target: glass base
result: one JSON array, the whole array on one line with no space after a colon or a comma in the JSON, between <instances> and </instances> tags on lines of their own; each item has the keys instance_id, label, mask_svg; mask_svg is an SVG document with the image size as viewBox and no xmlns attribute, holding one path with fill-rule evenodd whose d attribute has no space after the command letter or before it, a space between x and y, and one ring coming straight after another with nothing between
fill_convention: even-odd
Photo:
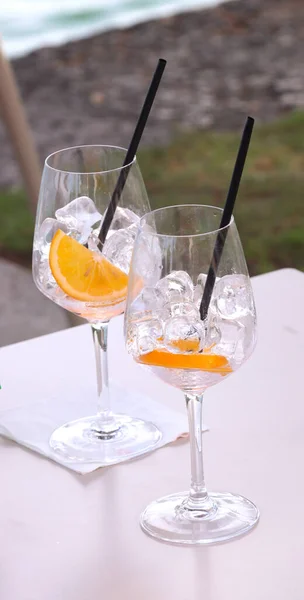
<instances>
[{"instance_id":1,"label":"glass base","mask_svg":"<svg viewBox=\"0 0 304 600\"><path fill-rule=\"evenodd\" d=\"M109 465L124 461L148 452L160 441L162 434L154 424L130 417L126 415L113 415L111 422L114 426L104 434L101 430L97 415L81 419L65 424L53 432L49 442L52 449L66 461L81 462L91 462Z\"/></svg>"},{"instance_id":2,"label":"glass base","mask_svg":"<svg viewBox=\"0 0 304 600\"><path fill-rule=\"evenodd\" d=\"M204 545L227 541L235 537L241 536L250 531L257 523L259 519L259 512L256 506L249 500L241 496L228 493L210 493L208 511L190 510L186 507L189 494L185 492L164 497L151 503L141 515L140 522L142 529L151 536L169 543L191 545Z\"/></svg>"}]
</instances>

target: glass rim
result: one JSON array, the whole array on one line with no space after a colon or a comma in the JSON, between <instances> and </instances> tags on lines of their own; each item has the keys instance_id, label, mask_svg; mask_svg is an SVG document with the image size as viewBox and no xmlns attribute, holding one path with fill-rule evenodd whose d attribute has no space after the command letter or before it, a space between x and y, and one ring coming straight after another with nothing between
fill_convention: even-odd
<instances>
[{"instance_id":1,"label":"glass rim","mask_svg":"<svg viewBox=\"0 0 304 600\"><path fill-rule=\"evenodd\" d=\"M179 208L188 208L192 207L199 208L205 208L215 210L220 212L218 213L223 213L224 209L216 206L200 204L182 204L176 205L162 207L145 214L140 220L138 227L139 230L144 232L144 225L148 223L144 222L146 218L155 214L162 211ZM225 226L214 229L203 233L185 234L163 234L151 231L145 232L152 236L158 237L169 238L188 238L203 237L216 234L220 232L228 229L234 222L234 216L232 215L229 223Z\"/></svg>"},{"instance_id":2,"label":"glass rim","mask_svg":"<svg viewBox=\"0 0 304 600\"><path fill-rule=\"evenodd\" d=\"M52 153L48 155L45 159L44 164L47 168L59 173L67 173L75 175L93 175L111 173L125 169L136 163L137 159L135 155L132 161L125 165L111 169L96 171L85 172L71 171L63 169L59 169L52 166L48 163L49 159L54 156L69 150L75 150L85 148L105 148L124 151L127 154L127 149L123 147L113 145L101 144L85 144L83 145L79 145L63 148Z\"/></svg>"}]
</instances>

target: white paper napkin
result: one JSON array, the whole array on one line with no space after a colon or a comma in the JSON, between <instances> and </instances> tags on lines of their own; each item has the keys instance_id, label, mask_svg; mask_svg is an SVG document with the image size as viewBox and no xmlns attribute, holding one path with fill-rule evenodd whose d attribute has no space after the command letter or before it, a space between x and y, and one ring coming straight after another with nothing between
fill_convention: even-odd
<instances>
[{"instance_id":1,"label":"white paper napkin","mask_svg":"<svg viewBox=\"0 0 304 600\"><path fill-rule=\"evenodd\" d=\"M49 440L52 433L56 428L70 421L83 417L95 414L96 410L96 404L88 399L85 403L78 401L63 401L61 397L8 410L0 413L0 434L76 472L83 474L91 472L104 465L100 463L78 463L66 462L49 447ZM188 431L187 416L170 409L146 396L126 390L114 385L111 389L111 393L116 412L126 414L152 422L162 431L162 438L154 449L159 448L185 435Z\"/></svg>"}]
</instances>

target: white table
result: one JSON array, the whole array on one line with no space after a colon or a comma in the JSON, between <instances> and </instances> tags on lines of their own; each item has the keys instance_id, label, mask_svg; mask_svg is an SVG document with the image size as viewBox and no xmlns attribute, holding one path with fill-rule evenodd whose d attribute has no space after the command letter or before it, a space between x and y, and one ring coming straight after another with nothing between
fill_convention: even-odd
<instances>
[{"instance_id":1,"label":"white table","mask_svg":"<svg viewBox=\"0 0 304 600\"><path fill-rule=\"evenodd\" d=\"M255 278L253 282L259 318L259 341L253 357L240 371L206 394L205 419L211 430L204 436L206 473L209 488L243 493L257 503L261 511L261 519L257 528L244 538L220 545L204 548L175 547L158 542L146 536L139 528L138 515L149 501L165 494L187 488L189 481L189 449L186 441L171 445L138 460L83 476L77 475L8 441L0 441L0 469L1 481L0 504L0 598L4 600L264 600L304 600L303 544L304 536L304 411L303 392L304 356L304 274L288 269ZM63 381L70 381L70 393L83 389L83 397L95 393L95 373L89 327L87 325L0 349L1 408L8 407L60 393ZM118 381L137 390L146 391L179 410L184 410L182 395L140 369L124 352L120 317L111 326L110 347L112 370L116 360L121 360L116 374Z\"/></svg>"}]
</instances>

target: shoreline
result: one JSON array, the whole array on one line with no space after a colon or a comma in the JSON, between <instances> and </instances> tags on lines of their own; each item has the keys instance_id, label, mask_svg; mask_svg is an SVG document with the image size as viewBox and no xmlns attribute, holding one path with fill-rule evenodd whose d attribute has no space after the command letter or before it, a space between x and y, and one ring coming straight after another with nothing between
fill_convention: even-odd
<instances>
[{"instance_id":1,"label":"shoreline","mask_svg":"<svg viewBox=\"0 0 304 600\"><path fill-rule=\"evenodd\" d=\"M8 50L12 47L10 38L3 42L5 52L7 57L11 60L22 58L35 51L41 49L41 40L45 37L48 43L44 43L44 47L59 47L71 42L75 42L111 31L127 29L142 23L167 18L187 12L194 12L212 7L228 0L188 0L187 6L183 4L177 6L172 4L166 5L151 5L145 8L135 10L135 14L132 12L124 12L108 17L105 22L101 21L94 21L81 27L77 30L73 30L73 24L62 30L62 28L55 31L47 32L46 24L42 23L44 30L40 32L34 42L31 35L31 43L25 44L26 50ZM71 15L71 20L75 20L77 13L73 12ZM4 37L5 29L2 33L2 37ZM90 8L90 1L88 5Z\"/></svg>"},{"instance_id":2,"label":"shoreline","mask_svg":"<svg viewBox=\"0 0 304 600\"><path fill-rule=\"evenodd\" d=\"M148 85L158 58L162 56L169 61L143 140L143 145L165 145L180 132L199 129L234 130L242 126L245 116L250 113L260 122L267 122L296 108L304 107L304 4L301 0L235 0L226 3L157 20L142 22L127 29L112 30L55 47L43 48L12 62L30 123L41 159L57 149L78 144L101 143L124 146L128 144ZM0 139L2 150L0 158L0 187L19 186L21 179L1 122Z\"/></svg>"}]
</instances>

